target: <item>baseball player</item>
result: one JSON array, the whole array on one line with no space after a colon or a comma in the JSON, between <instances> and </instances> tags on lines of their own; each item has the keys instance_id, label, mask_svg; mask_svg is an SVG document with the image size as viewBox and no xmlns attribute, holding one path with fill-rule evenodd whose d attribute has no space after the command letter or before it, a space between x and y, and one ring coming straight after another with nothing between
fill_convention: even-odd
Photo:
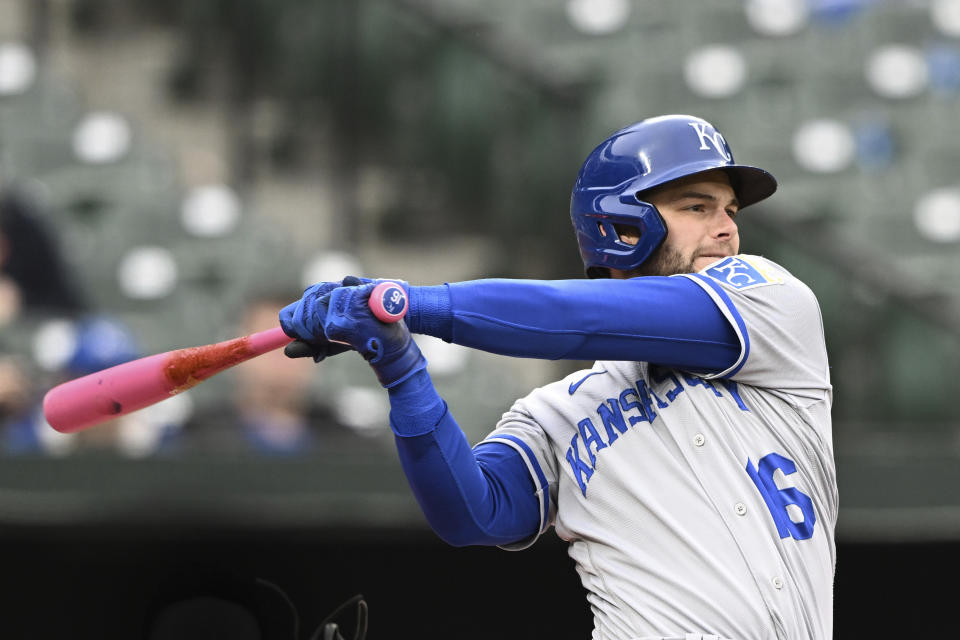
<instances>
[{"instance_id":1,"label":"baseball player","mask_svg":"<svg viewBox=\"0 0 960 640\"><path fill-rule=\"evenodd\" d=\"M775 193L777 181L762 169L736 164L725 138L709 123L693 116L671 115L644 120L614 133L588 155L572 191L571 215L588 279L552 281L489 279L420 287L398 282L410 305L404 322L384 323L374 317L367 303L376 282L357 278L315 285L280 313L281 326L294 338L287 355L323 358L352 347L366 358L391 398L391 425L405 474L432 528L451 545L497 545L507 549L525 549L551 526L568 544L594 616L595 640L707 639L831 639L838 498L831 440L831 385L820 312L814 293L785 269L766 258L739 253L738 211ZM472 448L434 387L411 333L429 334L451 342L508 356L596 361L594 366L532 391L507 411L488 437Z\"/></svg>"}]
</instances>

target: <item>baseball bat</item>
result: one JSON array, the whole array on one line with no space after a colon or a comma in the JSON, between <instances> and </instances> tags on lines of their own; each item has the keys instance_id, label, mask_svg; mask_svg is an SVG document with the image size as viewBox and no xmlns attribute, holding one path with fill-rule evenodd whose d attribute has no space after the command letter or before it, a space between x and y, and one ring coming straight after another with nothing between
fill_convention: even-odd
<instances>
[{"instance_id":1,"label":"baseball bat","mask_svg":"<svg viewBox=\"0 0 960 640\"><path fill-rule=\"evenodd\" d=\"M218 373L265 353L285 346L293 340L279 326L268 330L214 344L174 350L130 361L61 384L46 392L43 401L44 415L48 423L59 432L72 433L147 407L188 389ZM369 301L370 310L383 322L396 322L403 318L407 310L407 297L403 287L392 282L381 282L373 289Z\"/></svg>"}]
</instances>

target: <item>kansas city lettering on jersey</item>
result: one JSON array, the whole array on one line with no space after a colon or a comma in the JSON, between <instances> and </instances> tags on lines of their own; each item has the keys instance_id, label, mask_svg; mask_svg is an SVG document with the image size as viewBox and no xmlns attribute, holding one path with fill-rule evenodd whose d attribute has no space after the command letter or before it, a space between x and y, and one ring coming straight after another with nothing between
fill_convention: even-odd
<instances>
[{"instance_id":1,"label":"kansas city lettering on jersey","mask_svg":"<svg viewBox=\"0 0 960 640\"><path fill-rule=\"evenodd\" d=\"M637 380L634 385L621 391L617 397L607 399L597 407L594 413L585 417L577 423L577 433L573 436L565 457L582 492L585 497L587 486L596 468L597 457L603 449L614 445L620 436L636 425L644 423L651 424L657 419L660 410L666 409L688 388L702 386L713 393L716 398L726 398L725 394L712 383L699 377L650 366L651 379L660 386L660 395L643 380ZM729 395L728 401L734 401L741 411L750 411L740 396L735 381L719 381Z\"/></svg>"}]
</instances>

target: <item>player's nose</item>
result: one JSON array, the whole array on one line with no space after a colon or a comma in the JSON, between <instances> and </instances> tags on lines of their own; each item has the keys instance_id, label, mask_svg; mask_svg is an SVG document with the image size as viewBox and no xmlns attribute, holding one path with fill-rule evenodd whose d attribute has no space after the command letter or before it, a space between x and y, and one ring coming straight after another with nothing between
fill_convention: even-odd
<instances>
[{"instance_id":1,"label":"player's nose","mask_svg":"<svg viewBox=\"0 0 960 640\"><path fill-rule=\"evenodd\" d=\"M733 217L727 212L725 208L718 208L713 217L714 222L713 233L714 238L725 239L737 235L738 231L738 227Z\"/></svg>"}]
</instances>

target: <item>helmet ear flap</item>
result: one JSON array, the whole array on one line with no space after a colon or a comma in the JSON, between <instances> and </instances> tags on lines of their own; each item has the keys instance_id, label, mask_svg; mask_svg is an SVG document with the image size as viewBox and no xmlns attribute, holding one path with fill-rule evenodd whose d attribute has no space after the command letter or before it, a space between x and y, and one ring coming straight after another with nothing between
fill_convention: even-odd
<instances>
[{"instance_id":1,"label":"helmet ear flap","mask_svg":"<svg viewBox=\"0 0 960 640\"><path fill-rule=\"evenodd\" d=\"M637 223L605 218L596 221L600 236L612 243L620 243L626 246L632 246L636 245L643 233L641 226Z\"/></svg>"},{"instance_id":2,"label":"helmet ear flap","mask_svg":"<svg viewBox=\"0 0 960 640\"><path fill-rule=\"evenodd\" d=\"M656 207L631 195L629 203L620 203L621 198L603 198L607 206L599 207L601 212L574 216L574 224L581 253L586 268L585 272L588 277L609 277L607 269L612 268L628 271L639 267L665 240L667 232L666 224Z\"/></svg>"},{"instance_id":3,"label":"helmet ear flap","mask_svg":"<svg viewBox=\"0 0 960 640\"><path fill-rule=\"evenodd\" d=\"M617 237L616 225L608 218L597 218L596 221L598 232L602 238L612 240Z\"/></svg>"}]
</instances>

